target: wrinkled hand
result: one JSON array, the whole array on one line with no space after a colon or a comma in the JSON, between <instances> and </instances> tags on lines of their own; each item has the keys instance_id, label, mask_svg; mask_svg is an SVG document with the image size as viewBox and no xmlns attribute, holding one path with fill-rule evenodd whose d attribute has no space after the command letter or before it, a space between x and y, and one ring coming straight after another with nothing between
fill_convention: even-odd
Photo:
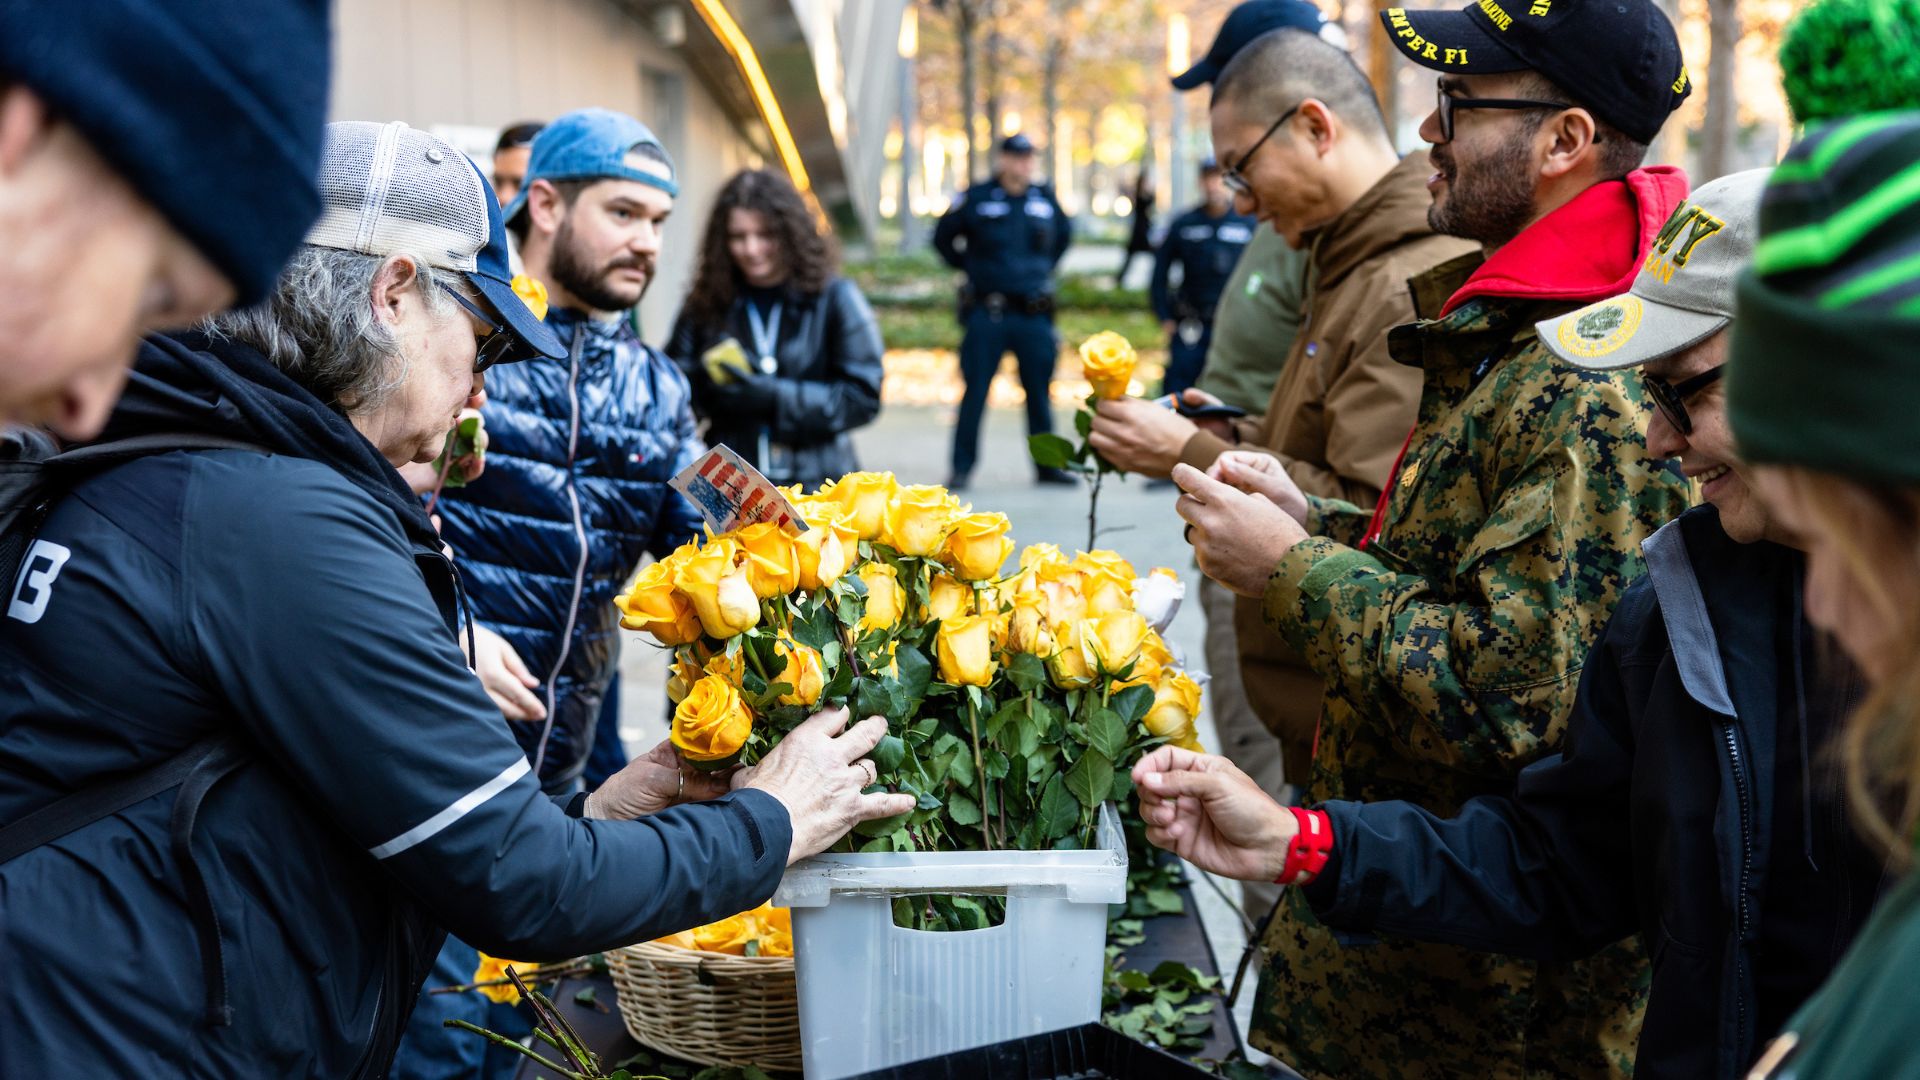
<instances>
[{"instance_id":1,"label":"wrinkled hand","mask_svg":"<svg viewBox=\"0 0 1920 1080\"><path fill-rule=\"evenodd\" d=\"M1306 497L1277 457L1257 451L1233 450L1222 453L1207 471L1207 476L1249 494L1261 495L1286 512L1304 527L1308 510Z\"/></svg>"},{"instance_id":2,"label":"wrinkled hand","mask_svg":"<svg viewBox=\"0 0 1920 1080\"><path fill-rule=\"evenodd\" d=\"M583 817L603 819L630 819L654 813L679 803L712 799L730 790L725 780L687 765L669 741L663 741L644 755L633 760L589 795L583 809Z\"/></svg>"},{"instance_id":3,"label":"wrinkled hand","mask_svg":"<svg viewBox=\"0 0 1920 1080\"><path fill-rule=\"evenodd\" d=\"M1131 771L1148 840L1211 873L1246 881L1273 881L1284 867L1287 849L1296 831L1294 816L1228 759L1163 745L1142 758Z\"/></svg>"},{"instance_id":4,"label":"wrinkled hand","mask_svg":"<svg viewBox=\"0 0 1920 1080\"><path fill-rule=\"evenodd\" d=\"M475 625L474 630L476 654L472 664L485 689L509 721L538 721L546 718L546 708L530 688L540 685L515 650L502 637L483 626Z\"/></svg>"},{"instance_id":5,"label":"wrinkled hand","mask_svg":"<svg viewBox=\"0 0 1920 1080\"><path fill-rule=\"evenodd\" d=\"M757 764L733 774L732 788L759 788L775 796L789 810L793 837L788 864L825 850L860 822L908 813L918 802L912 794L862 793L878 772L866 757L887 733L887 721L875 715L848 728L849 711L842 708L817 713L796 727Z\"/></svg>"},{"instance_id":6,"label":"wrinkled hand","mask_svg":"<svg viewBox=\"0 0 1920 1080\"><path fill-rule=\"evenodd\" d=\"M486 466L485 453L489 445L489 436L480 406L473 401L484 403L485 395L484 391L470 398L468 407L464 408L456 419L456 426L469 418L476 419L479 423L474 436L474 452L454 459L449 464L449 469L459 469L466 482L471 483L479 478Z\"/></svg>"},{"instance_id":7,"label":"wrinkled hand","mask_svg":"<svg viewBox=\"0 0 1920 1080\"><path fill-rule=\"evenodd\" d=\"M1179 459L1181 451L1198 428L1195 422L1174 411L1137 398L1123 397L1099 402L1096 408L1088 441L1105 460L1123 471L1163 479Z\"/></svg>"},{"instance_id":8,"label":"wrinkled hand","mask_svg":"<svg viewBox=\"0 0 1920 1080\"><path fill-rule=\"evenodd\" d=\"M1281 558L1307 536L1301 524L1262 495L1249 495L1213 479L1183 463L1175 467L1171 476L1184 492L1175 505L1176 512L1191 526L1186 532L1201 571L1238 595L1256 598L1263 596L1268 578Z\"/></svg>"}]
</instances>

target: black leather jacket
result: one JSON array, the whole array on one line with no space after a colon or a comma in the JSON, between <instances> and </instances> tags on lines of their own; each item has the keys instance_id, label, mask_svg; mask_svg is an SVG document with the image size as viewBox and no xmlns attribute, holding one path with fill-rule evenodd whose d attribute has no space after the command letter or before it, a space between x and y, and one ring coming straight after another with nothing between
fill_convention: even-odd
<instances>
[{"instance_id":1,"label":"black leather jacket","mask_svg":"<svg viewBox=\"0 0 1920 1080\"><path fill-rule=\"evenodd\" d=\"M666 352L689 377L697 413L708 426L704 435L709 445L726 444L780 484L802 483L809 488L859 468L849 432L872 421L880 409L883 345L873 312L856 285L845 278L833 278L819 294L807 295L788 288L777 293L782 312L774 349L777 371L753 377L746 385L715 386L700 357L729 336L739 342L750 358L756 359L745 291L736 298L722 326L697 326L685 311L677 320ZM763 430L769 460L761 461Z\"/></svg>"}]
</instances>

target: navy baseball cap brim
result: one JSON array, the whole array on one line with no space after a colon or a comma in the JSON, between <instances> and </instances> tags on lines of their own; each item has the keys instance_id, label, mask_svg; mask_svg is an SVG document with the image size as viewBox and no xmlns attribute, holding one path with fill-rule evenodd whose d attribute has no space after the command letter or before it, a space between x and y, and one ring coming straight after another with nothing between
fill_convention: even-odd
<instances>
[{"instance_id":1,"label":"navy baseball cap brim","mask_svg":"<svg viewBox=\"0 0 1920 1080\"><path fill-rule=\"evenodd\" d=\"M1187 70L1170 80L1175 88L1183 91L1214 82L1237 53L1255 39L1273 30L1291 28L1317 34L1327 21L1316 6L1303 0L1248 0L1233 9L1226 18L1204 57Z\"/></svg>"},{"instance_id":2,"label":"navy baseball cap brim","mask_svg":"<svg viewBox=\"0 0 1920 1080\"><path fill-rule=\"evenodd\" d=\"M553 360L567 356L566 347L555 332L528 308L524 300L514 291L503 214L496 200L484 199L488 215L489 243L475 255L476 268L463 274L470 285L486 299L507 329L523 346L507 356L504 362L528 360L540 355Z\"/></svg>"},{"instance_id":3,"label":"navy baseball cap brim","mask_svg":"<svg viewBox=\"0 0 1920 1080\"><path fill-rule=\"evenodd\" d=\"M1392 8L1381 11L1379 15L1391 41L1406 58L1419 65L1437 71L1461 74L1500 74L1528 69L1530 64L1500 44L1490 24L1483 23L1479 7L1462 10L1415 10Z\"/></svg>"},{"instance_id":4,"label":"navy baseball cap brim","mask_svg":"<svg viewBox=\"0 0 1920 1080\"><path fill-rule=\"evenodd\" d=\"M524 210L535 180L550 181L620 179L631 180L660 189L670 196L678 197L677 172L662 143L648 127L629 115L602 108L585 108L562 115L541 131L532 142L528 167L522 186L504 211L504 221L513 223ZM627 155L642 145L651 147L665 163L666 176L627 164Z\"/></svg>"},{"instance_id":5,"label":"navy baseball cap brim","mask_svg":"<svg viewBox=\"0 0 1920 1080\"><path fill-rule=\"evenodd\" d=\"M999 146L999 151L1006 154L1019 155L1031 155L1036 152L1036 148L1030 139L1023 134L1015 134L1004 139Z\"/></svg>"}]
</instances>

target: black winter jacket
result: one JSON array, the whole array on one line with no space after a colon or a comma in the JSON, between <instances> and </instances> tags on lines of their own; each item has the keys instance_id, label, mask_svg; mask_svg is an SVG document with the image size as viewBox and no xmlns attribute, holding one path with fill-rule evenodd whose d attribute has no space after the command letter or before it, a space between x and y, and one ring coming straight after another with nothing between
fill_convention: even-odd
<instances>
[{"instance_id":1,"label":"black winter jacket","mask_svg":"<svg viewBox=\"0 0 1920 1080\"><path fill-rule=\"evenodd\" d=\"M1767 1036L1756 1017L1784 1017L1821 982L1865 920L1878 889L1878 863L1843 819L1838 778L1819 751L1857 692L1850 672L1819 674L1808 657L1819 655L1796 601L1802 556L1777 544L1735 544L1720 527L1716 509L1692 510L1645 541L1649 574L1627 591L1584 671L1564 750L1523 770L1512 797L1477 797L1449 820L1402 802L1325 804L1335 837L1333 858L1304 894L1322 921L1341 930L1379 932L1547 960L1584 956L1633 932L1644 935L1654 967L1635 1073L1637 1078L1741 1077ZM1832 706L1808 715L1806 753L1780 743L1781 702L1821 696ZM1818 850L1819 869L1769 894L1769 874L1795 871ZM1789 775L1774 768L1787 755L1795 762ZM1788 832L1802 842L1777 843Z\"/></svg>"},{"instance_id":2,"label":"black winter jacket","mask_svg":"<svg viewBox=\"0 0 1920 1080\"><path fill-rule=\"evenodd\" d=\"M677 320L666 350L692 384L696 411L707 423L706 442L728 445L780 485L799 483L810 488L859 468L849 432L874 420L881 406L883 344L874 313L854 282L835 277L816 295L783 288L774 293L781 308L773 375L754 375L752 392L713 384L702 363L702 354L729 337L738 342L751 360L758 361L745 290L738 294L722 326L697 325L685 311ZM761 432L765 433L769 460L761 460Z\"/></svg>"},{"instance_id":3,"label":"black winter jacket","mask_svg":"<svg viewBox=\"0 0 1920 1080\"><path fill-rule=\"evenodd\" d=\"M445 931L514 960L551 960L649 938L751 907L772 894L791 842L788 815L775 798L753 790L631 821L582 821L545 795L454 640L457 580L418 502L378 453L341 417L245 347L185 337L146 344L106 439L151 432L209 432L271 449L173 452L138 459L84 479L54 507L35 539L63 557L40 561L29 611L0 617L0 822L11 823L68 793L156 765L215 732L237 738L245 760L193 802L188 786L156 795L0 865L0 951L14 975L0 989L0 1076L351 1078L381 1076ZM196 867L210 903L187 899Z\"/></svg>"}]
</instances>

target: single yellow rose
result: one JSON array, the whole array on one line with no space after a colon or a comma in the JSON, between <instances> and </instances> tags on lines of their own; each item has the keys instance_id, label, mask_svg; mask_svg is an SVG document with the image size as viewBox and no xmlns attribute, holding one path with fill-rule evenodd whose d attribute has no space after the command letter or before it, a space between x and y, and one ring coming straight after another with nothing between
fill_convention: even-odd
<instances>
[{"instance_id":1,"label":"single yellow rose","mask_svg":"<svg viewBox=\"0 0 1920 1080\"><path fill-rule=\"evenodd\" d=\"M1154 701L1144 719L1144 726L1150 735L1177 740L1184 734L1190 734L1200 709L1201 690L1197 682L1183 672L1173 672L1156 686Z\"/></svg>"},{"instance_id":2,"label":"single yellow rose","mask_svg":"<svg viewBox=\"0 0 1920 1080\"><path fill-rule=\"evenodd\" d=\"M837 508L830 518L809 521L811 528L794 539L799 560L800 588L812 591L832 583L845 573L857 550L858 534L846 522L844 515Z\"/></svg>"},{"instance_id":3,"label":"single yellow rose","mask_svg":"<svg viewBox=\"0 0 1920 1080\"><path fill-rule=\"evenodd\" d=\"M649 632L660 644L670 647L686 644L698 639L703 629L692 601L675 589L671 577L673 568L665 562L654 562L643 569L627 592L616 597L616 605L622 613L621 626L627 629Z\"/></svg>"},{"instance_id":4,"label":"single yellow rose","mask_svg":"<svg viewBox=\"0 0 1920 1080\"><path fill-rule=\"evenodd\" d=\"M1144 618L1132 610L1108 612L1091 616L1082 623L1081 639L1086 651L1089 665L1100 674L1110 676L1120 674L1137 660L1150 630Z\"/></svg>"},{"instance_id":5,"label":"single yellow rose","mask_svg":"<svg viewBox=\"0 0 1920 1080\"><path fill-rule=\"evenodd\" d=\"M1065 564L1069 561L1057 545L1049 543L1037 543L1026 546L1021 552L1018 564L1021 571L1029 571L1041 565L1052 564Z\"/></svg>"},{"instance_id":6,"label":"single yellow rose","mask_svg":"<svg viewBox=\"0 0 1920 1080\"><path fill-rule=\"evenodd\" d=\"M544 320L549 310L549 294L543 282L524 274L518 274L511 279L510 288L519 297L536 319Z\"/></svg>"},{"instance_id":7,"label":"single yellow rose","mask_svg":"<svg viewBox=\"0 0 1920 1080\"><path fill-rule=\"evenodd\" d=\"M1071 565L1082 573L1109 575L1129 585L1138 576L1131 562L1110 550L1101 549L1089 552L1085 551L1076 553Z\"/></svg>"},{"instance_id":8,"label":"single yellow rose","mask_svg":"<svg viewBox=\"0 0 1920 1080\"><path fill-rule=\"evenodd\" d=\"M936 634L935 647L940 677L943 681L956 685L986 686L990 683L997 667L992 640L993 615L958 615L941 622Z\"/></svg>"},{"instance_id":9,"label":"single yellow rose","mask_svg":"<svg viewBox=\"0 0 1920 1080\"><path fill-rule=\"evenodd\" d=\"M749 582L757 598L768 599L788 594L799 588L801 575L801 559L796 550L796 538L778 523L764 522L745 526L732 535L746 557L745 562Z\"/></svg>"},{"instance_id":10,"label":"single yellow rose","mask_svg":"<svg viewBox=\"0 0 1920 1080\"><path fill-rule=\"evenodd\" d=\"M755 925L745 914L738 914L691 930L695 948L700 951L742 955L747 942L754 940Z\"/></svg>"},{"instance_id":11,"label":"single yellow rose","mask_svg":"<svg viewBox=\"0 0 1920 1080\"><path fill-rule=\"evenodd\" d=\"M1009 615L1007 647L1010 652L1046 656L1052 648L1052 639L1046 627L1043 595L1037 592L1015 595Z\"/></svg>"},{"instance_id":12,"label":"single yellow rose","mask_svg":"<svg viewBox=\"0 0 1920 1080\"><path fill-rule=\"evenodd\" d=\"M886 510L900 486L891 472L856 472L847 474L820 491L817 498L836 500L844 509L849 523L862 540L877 540L883 537L886 527Z\"/></svg>"},{"instance_id":13,"label":"single yellow rose","mask_svg":"<svg viewBox=\"0 0 1920 1080\"><path fill-rule=\"evenodd\" d=\"M1061 637L1066 628L1076 625L1088 615L1088 605L1083 590L1084 576L1063 564L1037 566L1035 576L1038 591L1044 602L1044 611L1048 627L1057 639Z\"/></svg>"},{"instance_id":14,"label":"single yellow rose","mask_svg":"<svg viewBox=\"0 0 1920 1080\"><path fill-rule=\"evenodd\" d=\"M976 604L974 590L968 585L946 574L936 574L931 577L929 598L924 621L937 622L961 614L972 613Z\"/></svg>"},{"instance_id":15,"label":"single yellow rose","mask_svg":"<svg viewBox=\"0 0 1920 1080\"><path fill-rule=\"evenodd\" d=\"M743 653L736 652L731 655L721 650L708 657L693 680L696 684L699 677L710 675L720 677L736 688L740 688L743 684L746 668L746 660Z\"/></svg>"},{"instance_id":16,"label":"single yellow rose","mask_svg":"<svg viewBox=\"0 0 1920 1080\"><path fill-rule=\"evenodd\" d=\"M488 999L497 1003L517 1005L522 997L519 991L510 981L506 981L509 968L521 975L523 979L540 965L529 963L503 960L480 952L478 965L471 980L474 984L497 983L497 985L481 985L476 988Z\"/></svg>"},{"instance_id":17,"label":"single yellow rose","mask_svg":"<svg viewBox=\"0 0 1920 1080\"><path fill-rule=\"evenodd\" d=\"M984 512L961 516L955 520L946 542L944 561L960 579L971 581L989 580L998 577L1001 567L1015 546L1010 536L1011 523L1004 513Z\"/></svg>"},{"instance_id":18,"label":"single yellow rose","mask_svg":"<svg viewBox=\"0 0 1920 1080\"><path fill-rule=\"evenodd\" d=\"M887 504L885 519L885 541L902 555L929 557L939 551L959 512L958 500L944 488L936 485L914 485L901 488Z\"/></svg>"},{"instance_id":19,"label":"single yellow rose","mask_svg":"<svg viewBox=\"0 0 1920 1080\"><path fill-rule=\"evenodd\" d=\"M1101 400L1116 399L1127 394L1137 360L1136 352L1126 338L1112 331L1102 331L1087 339L1079 348L1083 371L1092 386L1094 395Z\"/></svg>"},{"instance_id":20,"label":"single yellow rose","mask_svg":"<svg viewBox=\"0 0 1920 1080\"><path fill-rule=\"evenodd\" d=\"M819 700L826 681L821 653L811 647L796 642L785 634L776 639L774 646L775 654L780 660L779 670L772 672L769 682L782 682L793 686L792 690L779 696L779 704L811 706Z\"/></svg>"},{"instance_id":21,"label":"single yellow rose","mask_svg":"<svg viewBox=\"0 0 1920 1080\"><path fill-rule=\"evenodd\" d=\"M706 634L719 639L729 638L757 624L760 619L760 607L737 543L733 539L721 538L712 541L679 563L672 572L675 587L691 600Z\"/></svg>"},{"instance_id":22,"label":"single yellow rose","mask_svg":"<svg viewBox=\"0 0 1920 1080\"><path fill-rule=\"evenodd\" d=\"M1128 561L1109 551L1079 552L1071 565L1083 575L1082 593L1086 597L1089 614L1099 614L1134 609L1133 582L1136 576L1134 569Z\"/></svg>"},{"instance_id":23,"label":"single yellow rose","mask_svg":"<svg viewBox=\"0 0 1920 1080\"><path fill-rule=\"evenodd\" d=\"M1081 641L1083 623L1072 623L1056 629L1054 633L1054 652L1045 660L1050 680L1055 687L1062 690L1082 689L1092 684L1094 676Z\"/></svg>"},{"instance_id":24,"label":"single yellow rose","mask_svg":"<svg viewBox=\"0 0 1920 1080\"><path fill-rule=\"evenodd\" d=\"M733 684L721 676L707 675L696 682L685 699L676 706L669 740L688 761L697 765L730 762L738 753L751 733L754 718Z\"/></svg>"},{"instance_id":25,"label":"single yellow rose","mask_svg":"<svg viewBox=\"0 0 1920 1080\"><path fill-rule=\"evenodd\" d=\"M904 611L906 596L897 579L897 573L892 565L876 560L870 560L859 567L857 575L867 588L867 597L864 611L856 629L862 633L877 629L890 629L899 621Z\"/></svg>"}]
</instances>

